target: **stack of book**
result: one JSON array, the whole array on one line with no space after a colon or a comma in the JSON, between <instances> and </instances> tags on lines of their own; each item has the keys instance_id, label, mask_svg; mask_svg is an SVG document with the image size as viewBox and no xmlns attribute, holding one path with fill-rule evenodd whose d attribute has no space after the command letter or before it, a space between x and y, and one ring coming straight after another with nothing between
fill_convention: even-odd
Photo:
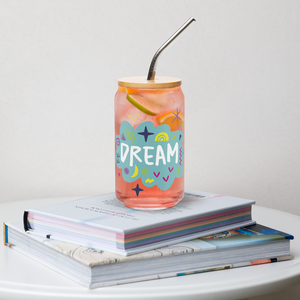
<instances>
[{"instance_id":1,"label":"stack of book","mask_svg":"<svg viewBox=\"0 0 300 300\"><path fill-rule=\"evenodd\" d=\"M186 190L183 200L174 207L166 210L156 211L138 211L126 207L111 194L76 200L29 210L24 212L23 221L10 222L4 223L4 244L89 288L93 288L204 272L292 259L290 252L290 241L294 236L255 223L251 216L251 209L254 201L202 192Z\"/></svg>"}]
</instances>

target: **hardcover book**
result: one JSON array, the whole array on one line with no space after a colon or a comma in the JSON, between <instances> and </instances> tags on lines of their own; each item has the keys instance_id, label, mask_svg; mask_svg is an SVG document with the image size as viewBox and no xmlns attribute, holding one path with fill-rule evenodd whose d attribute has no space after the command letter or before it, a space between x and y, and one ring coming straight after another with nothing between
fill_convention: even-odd
<instances>
[{"instance_id":1,"label":"hardcover book","mask_svg":"<svg viewBox=\"0 0 300 300\"><path fill-rule=\"evenodd\" d=\"M221 232L204 237L157 249L125 257L98 249L86 247L32 235L24 232L22 222L9 222L4 225L4 243L11 248L31 258L82 285L89 288L95 288L134 282L193 274L226 269L288 260L293 258L290 254L290 241L294 236L258 224Z\"/></svg>"},{"instance_id":2,"label":"hardcover book","mask_svg":"<svg viewBox=\"0 0 300 300\"><path fill-rule=\"evenodd\" d=\"M109 194L56 204L28 210L24 212L24 227L25 231L51 239L59 240L73 243L88 247L98 248L125 256L146 251L160 247L186 241L195 238L256 223L251 219L251 207L255 202L250 200L190 190L185 190L185 195L182 201L175 206L166 210L150 211L141 211L128 208L116 199L115 194Z\"/></svg>"}]
</instances>

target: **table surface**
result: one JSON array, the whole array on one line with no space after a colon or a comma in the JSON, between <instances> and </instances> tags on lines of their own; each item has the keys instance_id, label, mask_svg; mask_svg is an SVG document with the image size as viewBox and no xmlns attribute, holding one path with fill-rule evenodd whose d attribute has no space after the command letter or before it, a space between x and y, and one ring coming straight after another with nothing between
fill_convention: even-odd
<instances>
[{"instance_id":1,"label":"table surface","mask_svg":"<svg viewBox=\"0 0 300 300\"><path fill-rule=\"evenodd\" d=\"M150 281L96 289L90 290L80 286L69 279L17 252L1 244L0 249L0 299L28 299L32 300L39 299L111 299L190 299L209 299L235 299L251 297L278 291L300 283L300 236L296 229L300 227L300 217L276 210L254 205L253 210L253 219L259 223L292 234L295 238L291 243L291 254L295 256L294 260L270 264L233 269ZM0 204L0 222L21 220L24 210L40 206L80 198L78 197L40 199L6 203Z\"/></svg>"}]
</instances>

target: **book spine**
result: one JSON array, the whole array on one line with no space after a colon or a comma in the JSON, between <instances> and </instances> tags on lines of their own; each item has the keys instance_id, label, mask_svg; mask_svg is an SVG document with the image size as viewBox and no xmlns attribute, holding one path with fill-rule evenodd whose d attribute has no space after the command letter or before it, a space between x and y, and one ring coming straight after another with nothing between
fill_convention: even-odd
<instances>
[{"instance_id":1,"label":"book spine","mask_svg":"<svg viewBox=\"0 0 300 300\"><path fill-rule=\"evenodd\" d=\"M8 231L7 226L4 222L3 225L3 233L4 245L8 246Z\"/></svg>"},{"instance_id":2,"label":"book spine","mask_svg":"<svg viewBox=\"0 0 300 300\"><path fill-rule=\"evenodd\" d=\"M23 218L23 224L25 232L29 231L29 229L31 229L28 219L28 211L24 211Z\"/></svg>"},{"instance_id":3,"label":"book spine","mask_svg":"<svg viewBox=\"0 0 300 300\"><path fill-rule=\"evenodd\" d=\"M13 244L9 243L8 238L8 227L3 221L3 233L4 245L10 247L14 246Z\"/></svg>"}]
</instances>

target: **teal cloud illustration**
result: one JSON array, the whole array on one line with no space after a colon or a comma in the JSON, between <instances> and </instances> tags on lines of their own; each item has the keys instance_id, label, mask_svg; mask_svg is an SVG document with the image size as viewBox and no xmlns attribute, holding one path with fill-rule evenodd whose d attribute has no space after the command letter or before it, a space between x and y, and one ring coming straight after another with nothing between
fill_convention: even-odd
<instances>
[{"instance_id":1,"label":"teal cloud illustration","mask_svg":"<svg viewBox=\"0 0 300 300\"><path fill-rule=\"evenodd\" d=\"M183 132L180 130L170 132L170 125L165 124L155 127L151 121L142 122L135 130L128 121L123 121L120 127L120 134L116 138L116 163L118 167L122 169L122 173L123 179L127 182L133 182L140 178L146 187L152 187L156 185L162 190L168 190L172 185L175 178L181 178L183 171L183 164L184 150L182 145L183 137Z\"/></svg>"}]
</instances>

